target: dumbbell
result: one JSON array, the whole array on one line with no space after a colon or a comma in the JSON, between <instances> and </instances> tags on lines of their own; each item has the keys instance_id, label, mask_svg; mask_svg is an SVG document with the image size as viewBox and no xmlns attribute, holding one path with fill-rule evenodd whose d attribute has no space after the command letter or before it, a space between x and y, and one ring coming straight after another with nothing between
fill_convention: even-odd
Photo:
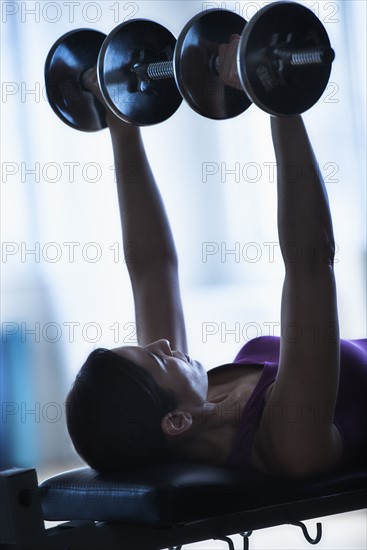
<instances>
[{"instance_id":1,"label":"dumbbell","mask_svg":"<svg viewBox=\"0 0 367 550\"><path fill-rule=\"evenodd\" d=\"M271 115L282 116L301 114L313 106L321 97L328 83L335 54L331 47L328 35L322 23L311 10L295 2L279 1L266 6L258 11L248 23L242 19L243 30L242 34L234 27L230 28L231 23L230 12L223 10L209 10L194 17L186 26L179 37L174 56L174 60L164 65L164 73L152 69L156 64L149 65L144 69L149 78L165 78L174 76L180 93L193 109L201 115L212 118L229 118L244 111L252 102ZM242 87L249 101L242 109L231 108L230 102L234 100L235 96L229 96L231 90L234 95L235 89L223 86L218 74L218 50L220 44L228 42L231 34L241 34L237 55L237 70ZM219 104L215 105L215 100L219 100L224 93L229 94L225 112L220 112ZM222 24L226 28L225 36L219 36ZM241 90L235 99L241 104ZM209 110L210 99L213 101L213 109ZM192 55L187 54L192 47ZM209 98L211 89L213 97Z\"/></svg>"},{"instance_id":2,"label":"dumbbell","mask_svg":"<svg viewBox=\"0 0 367 550\"><path fill-rule=\"evenodd\" d=\"M166 75L175 76L178 87L182 95L193 109L200 114L212 118L228 118L244 111L252 102L271 115L282 116L301 114L313 106L321 97L328 83L335 54L331 47L328 35L322 23L311 10L295 2L279 1L266 6L258 11L248 23L242 19L243 29L242 34L234 28L230 29L230 12L223 10L209 10L193 18L186 26L179 37L172 67L165 67ZM227 108L228 115L218 116L219 108L215 106L213 113L207 110L210 92L210 85L205 89L205 82L215 84L213 96L219 98L225 89L227 94L235 88L224 87L218 76L217 65L219 44L228 42L231 34L241 34L237 55L237 70L242 87L249 100L242 110ZM191 63L186 52L191 46L190 40L192 40L193 53ZM226 37L218 36L222 24L226 25ZM201 94L193 94L195 82L201 86ZM241 103L241 90L237 101Z\"/></svg>"},{"instance_id":3,"label":"dumbbell","mask_svg":"<svg viewBox=\"0 0 367 550\"><path fill-rule=\"evenodd\" d=\"M335 57L335 53L331 46L326 30L321 22L311 10L295 2L279 1L266 6L257 12L249 22L241 37L237 54L237 67L243 89L255 104L271 115L282 116L301 114L309 109L320 99L329 81L332 63Z\"/></svg>"},{"instance_id":4,"label":"dumbbell","mask_svg":"<svg viewBox=\"0 0 367 550\"><path fill-rule=\"evenodd\" d=\"M144 28L144 51L149 60L153 54L156 58L166 59L172 56L176 40L168 30L153 22L142 22L138 20L123 24L129 32L125 33L125 40L131 44L116 51L118 40L112 40L113 35L105 35L97 31L88 29L79 29L67 33L60 37L50 50L45 63L45 76L46 90L50 105L58 116L67 124L78 130L87 131L96 131L106 127L105 108L95 96L85 85L85 77L87 70L93 67L97 67L98 84L101 89L100 75L106 72L110 94L106 95L110 106L114 96L117 105L125 106L126 120L129 114L138 119L136 123L143 125L161 122L173 114L180 104L182 99L174 83L168 80L157 82L153 91L137 89L138 81L135 77L135 91L132 86L131 66L125 61L142 55L138 44L139 36L134 39L132 29ZM124 93L122 87L128 80L130 84ZM113 103L114 111L118 108Z\"/></svg>"},{"instance_id":5,"label":"dumbbell","mask_svg":"<svg viewBox=\"0 0 367 550\"><path fill-rule=\"evenodd\" d=\"M59 38L52 47L46 59L45 70L46 90L51 107L62 120L74 128L85 131L94 131L106 127L105 111L101 104L83 84L83 77L87 69L96 66L99 87L108 106L122 120L142 126L159 123L169 118L179 108L183 96L192 108L204 116L215 119L224 119L237 116L250 106L251 102L243 91L223 85L215 68L215 62L220 44L228 42L232 33L241 34L247 21L235 13L223 10L209 10L192 18L184 28L177 40L166 28L152 21L140 19L125 22L116 27L108 36L93 30L81 29L67 33Z\"/></svg>"},{"instance_id":6,"label":"dumbbell","mask_svg":"<svg viewBox=\"0 0 367 550\"><path fill-rule=\"evenodd\" d=\"M319 19L308 9L293 2L276 2L261 9L248 24L240 16L225 10L209 10L194 17L186 24L177 41L164 27L147 20L134 20L121 24L101 42L100 32L96 34L96 43L93 49L94 61L86 55L83 45L85 32L95 33L96 31L75 31L61 37L51 50L46 62L46 89L56 89L53 95L48 94L51 105L63 120L75 127L86 130L99 129L105 125L99 116L101 105L94 99L87 101L82 76L86 69L96 65L99 85L105 100L111 110L123 120L140 125L154 124L165 120L176 111L183 97L195 111L204 116L215 119L226 119L240 114L250 106L252 101L271 115L300 114L310 108L321 96L328 82L334 57L326 31ZM219 45L228 42L232 34L241 34L237 57L238 74L245 92L224 85L219 77L217 66ZM75 101L68 101L68 113L65 107L65 79L56 74L64 63L69 81L76 85ZM86 120L86 116L92 110L92 128ZM69 67L64 51L66 46L71 62ZM79 103L78 110L73 103Z\"/></svg>"},{"instance_id":7,"label":"dumbbell","mask_svg":"<svg viewBox=\"0 0 367 550\"><path fill-rule=\"evenodd\" d=\"M265 6L247 23L244 19L230 11L214 9L198 14L189 21L179 35L172 60L161 63L149 62L137 63L131 67L148 89L161 79L175 79L180 94L197 113L213 119L227 119L238 115L248 108L252 102L271 115L282 116L301 114L313 106L321 97L328 83L335 54L324 26L312 11L295 2L281 1ZM221 44L229 42L232 34L241 34L237 55L237 68L243 91L224 85L219 76L218 68L218 51ZM101 71L99 76L102 92L107 102L116 115L136 123L137 118L126 116L126 110L113 99L114 82L109 85L108 71ZM118 27L112 34L118 36L126 31L124 27ZM125 47L121 41L117 49ZM113 70L118 68L117 62Z\"/></svg>"},{"instance_id":8,"label":"dumbbell","mask_svg":"<svg viewBox=\"0 0 367 550\"><path fill-rule=\"evenodd\" d=\"M86 70L96 65L100 49L106 37L102 32L86 29L80 29L65 34L58 39L49 51L45 64L45 82L47 95L50 106L63 122L76 129L87 131L96 131L106 127L105 114L105 109L95 96L83 86L82 77Z\"/></svg>"}]
</instances>

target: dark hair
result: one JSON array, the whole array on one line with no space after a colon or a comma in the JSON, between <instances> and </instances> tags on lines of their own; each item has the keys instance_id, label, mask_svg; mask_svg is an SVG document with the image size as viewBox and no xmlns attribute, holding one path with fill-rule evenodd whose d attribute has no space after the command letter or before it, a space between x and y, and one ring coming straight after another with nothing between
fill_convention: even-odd
<instances>
[{"instance_id":1,"label":"dark hair","mask_svg":"<svg viewBox=\"0 0 367 550\"><path fill-rule=\"evenodd\" d=\"M126 467L132 467L175 461L175 455L168 443L161 429L161 421L164 415L177 407L177 399L174 393L162 389L145 369L109 350L99 348L91 353L80 370L66 400L66 417L68 430L76 451L92 468L102 472L121 470Z\"/></svg>"}]
</instances>

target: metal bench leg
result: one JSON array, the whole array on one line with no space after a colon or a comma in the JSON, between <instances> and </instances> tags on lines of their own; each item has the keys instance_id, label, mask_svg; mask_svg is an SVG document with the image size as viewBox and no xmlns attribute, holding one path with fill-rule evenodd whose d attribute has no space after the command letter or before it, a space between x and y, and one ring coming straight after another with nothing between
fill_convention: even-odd
<instances>
[{"instance_id":1,"label":"metal bench leg","mask_svg":"<svg viewBox=\"0 0 367 550\"><path fill-rule=\"evenodd\" d=\"M251 536L252 532L253 531L248 531L239 533L243 538L243 550L249 550L249 537Z\"/></svg>"},{"instance_id":2,"label":"metal bench leg","mask_svg":"<svg viewBox=\"0 0 367 550\"><path fill-rule=\"evenodd\" d=\"M229 546L229 550L235 550L235 548L232 540L228 537L225 537L221 538L216 538L212 540L221 540L227 542L228 546Z\"/></svg>"}]
</instances>

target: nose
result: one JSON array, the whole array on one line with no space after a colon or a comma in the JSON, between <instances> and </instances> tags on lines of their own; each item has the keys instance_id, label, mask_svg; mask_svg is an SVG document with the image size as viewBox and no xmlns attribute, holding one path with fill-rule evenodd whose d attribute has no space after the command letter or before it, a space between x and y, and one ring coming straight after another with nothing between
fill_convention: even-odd
<instances>
[{"instance_id":1,"label":"nose","mask_svg":"<svg viewBox=\"0 0 367 550\"><path fill-rule=\"evenodd\" d=\"M170 346L170 342L166 339L161 339L159 340L154 342L145 347L153 352L159 352L168 355L172 355L172 351Z\"/></svg>"}]
</instances>

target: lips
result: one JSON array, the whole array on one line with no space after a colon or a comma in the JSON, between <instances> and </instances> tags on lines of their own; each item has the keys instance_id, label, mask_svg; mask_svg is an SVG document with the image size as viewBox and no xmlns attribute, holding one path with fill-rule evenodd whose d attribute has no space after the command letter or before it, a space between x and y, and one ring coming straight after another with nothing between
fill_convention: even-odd
<instances>
[{"instance_id":1,"label":"lips","mask_svg":"<svg viewBox=\"0 0 367 550\"><path fill-rule=\"evenodd\" d=\"M190 364L191 364L191 360L189 356L186 354L176 350L174 351L172 351L173 356L180 359L185 360Z\"/></svg>"}]
</instances>

